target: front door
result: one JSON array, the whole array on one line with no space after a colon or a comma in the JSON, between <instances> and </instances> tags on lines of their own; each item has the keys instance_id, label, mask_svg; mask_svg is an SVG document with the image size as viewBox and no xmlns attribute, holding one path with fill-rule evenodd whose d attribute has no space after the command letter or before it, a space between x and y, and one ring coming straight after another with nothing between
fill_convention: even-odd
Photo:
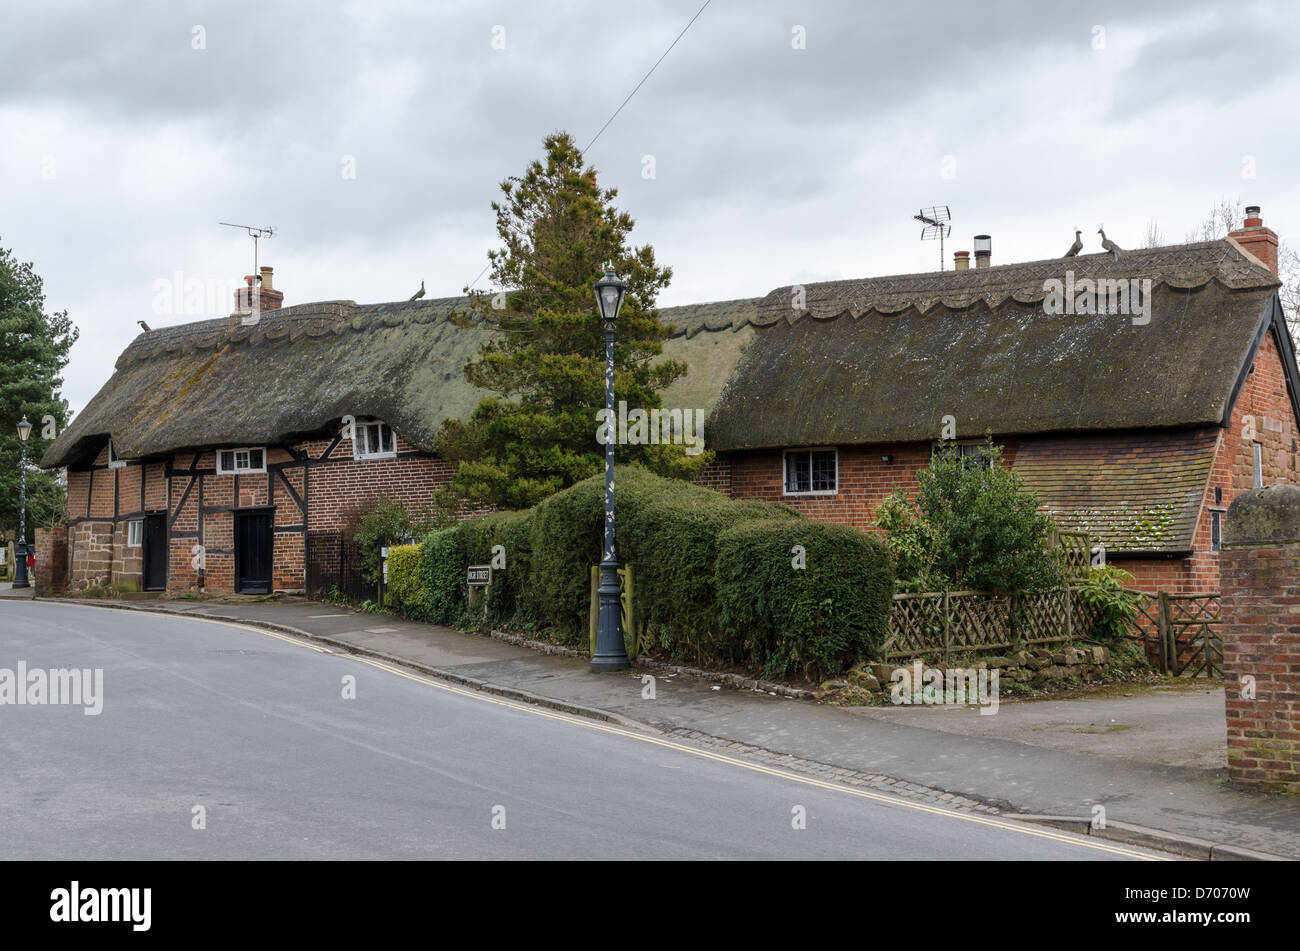
<instances>
[{"instance_id":1,"label":"front door","mask_svg":"<svg viewBox=\"0 0 1300 951\"><path fill-rule=\"evenodd\" d=\"M270 510L235 511L235 556L236 592L247 594L266 594L272 591L272 565L273 543L271 516Z\"/></svg>"},{"instance_id":2,"label":"front door","mask_svg":"<svg viewBox=\"0 0 1300 951\"><path fill-rule=\"evenodd\" d=\"M143 577L143 590L162 590L166 588L168 553L166 513L146 514L144 519L142 543Z\"/></svg>"}]
</instances>

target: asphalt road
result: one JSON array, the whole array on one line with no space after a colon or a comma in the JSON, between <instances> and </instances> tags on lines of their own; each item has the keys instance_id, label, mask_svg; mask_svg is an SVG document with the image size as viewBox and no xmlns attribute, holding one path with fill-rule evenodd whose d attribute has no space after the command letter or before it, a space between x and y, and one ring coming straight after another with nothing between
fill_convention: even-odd
<instances>
[{"instance_id":1,"label":"asphalt road","mask_svg":"<svg viewBox=\"0 0 1300 951\"><path fill-rule=\"evenodd\" d=\"M0 669L103 668L103 712L89 717L80 706L0 704L0 857L12 859L1009 859L1064 860L1129 859L1154 853L989 817L961 815L744 764L653 736L501 700L266 633L232 625L46 602L0 601ZM355 698L345 698L346 678L355 678ZM195 829L198 806L205 828Z\"/></svg>"}]
</instances>

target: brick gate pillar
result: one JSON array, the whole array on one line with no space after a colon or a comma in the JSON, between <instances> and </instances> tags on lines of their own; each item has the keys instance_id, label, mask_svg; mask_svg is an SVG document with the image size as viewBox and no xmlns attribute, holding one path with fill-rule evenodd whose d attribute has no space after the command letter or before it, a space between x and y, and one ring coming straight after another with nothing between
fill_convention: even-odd
<instances>
[{"instance_id":1,"label":"brick gate pillar","mask_svg":"<svg viewBox=\"0 0 1300 951\"><path fill-rule=\"evenodd\" d=\"M1228 510L1220 561L1223 657L1229 774L1232 782L1300 795L1300 486L1272 485L1239 495Z\"/></svg>"}]
</instances>

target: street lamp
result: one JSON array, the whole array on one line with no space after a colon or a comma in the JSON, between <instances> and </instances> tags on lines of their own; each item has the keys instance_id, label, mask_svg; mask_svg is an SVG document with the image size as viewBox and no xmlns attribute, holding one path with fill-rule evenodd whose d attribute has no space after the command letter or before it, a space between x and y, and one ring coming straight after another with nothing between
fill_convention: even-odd
<instances>
[{"instance_id":1,"label":"street lamp","mask_svg":"<svg viewBox=\"0 0 1300 951\"><path fill-rule=\"evenodd\" d=\"M619 670L631 666L625 650L621 619L620 590L615 544L614 471L616 427L614 423L614 339L615 323L626 293L627 286L610 267L594 286L606 339L606 406L605 477L605 523L604 554L600 565L599 608L596 646L590 668L595 672Z\"/></svg>"},{"instance_id":2,"label":"street lamp","mask_svg":"<svg viewBox=\"0 0 1300 951\"><path fill-rule=\"evenodd\" d=\"M16 547L16 563L13 588L25 588L30 586L27 571L27 547L25 537L25 500L26 478L26 444L33 426L24 415L17 425L17 428L21 443L20 480L20 515L19 538Z\"/></svg>"}]
</instances>

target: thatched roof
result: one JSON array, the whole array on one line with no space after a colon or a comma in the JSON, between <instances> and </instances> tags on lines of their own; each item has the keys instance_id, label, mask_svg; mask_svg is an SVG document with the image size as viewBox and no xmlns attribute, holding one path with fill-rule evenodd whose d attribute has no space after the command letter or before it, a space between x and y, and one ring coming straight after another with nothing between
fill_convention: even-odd
<instances>
[{"instance_id":1,"label":"thatched roof","mask_svg":"<svg viewBox=\"0 0 1300 951\"><path fill-rule=\"evenodd\" d=\"M1111 256L1103 254L975 269L806 285L806 305L792 309L798 288L778 288L765 297L660 309L661 319L676 328L663 350L691 369L664 394L664 405L707 410L706 444L716 450L909 441L936 438L943 415L955 415L959 437L1216 424L1223 420L1264 331L1287 334L1276 301L1277 278L1229 239ZM429 451L443 419L467 416L483 395L464 379L463 368L490 333L481 326L462 327L448 319L463 298L366 305L340 301L298 305L264 313L258 325L246 327L234 316L144 332L120 356L113 376L44 454L42 466L86 464L111 435L119 457L136 459L183 449L238 444L274 444L331 431L344 414L385 418L409 443ZM1081 277L1151 278L1154 289L1154 315L1146 327L1117 316L1050 317L1043 313L1044 279L1063 278L1067 266ZM1294 387L1298 389L1289 339L1279 337Z\"/></svg>"},{"instance_id":2,"label":"thatched roof","mask_svg":"<svg viewBox=\"0 0 1300 951\"><path fill-rule=\"evenodd\" d=\"M184 449L239 444L275 444L334 430L343 414L386 419L410 444L432 451L437 428L448 416L467 417L484 393L466 382L462 370L491 332L482 326L462 326L449 320L452 312L466 303L463 297L360 306L349 300L297 305L263 313L258 324L244 327L238 315L142 332L119 357L113 376L43 455L43 467L85 464L94 458L110 436L120 458L142 458ZM666 405L710 408L753 333L754 299L661 309L661 319L677 328L665 347L665 356L684 360L691 370L665 394Z\"/></svg>"},{"instance_id":3,"label":"thatched roof","mask_svg":"<svg viewBox=\"0 0 1300 951\"><path fill-rule=\"evenodd\" d=\"M973 269L778 288L761 300L755 324L762 327L710 416L706 430L709 448L725 450L916 441L939 438L943 416L955 416L957 437L1190 426L1222 423L1264 332L1272 328L1288 361L1294 400L1297 381L1290 343L1275 299L1278 278L1232 241L1227 239L1179 246ZM1044 311L1045 280L1065 280L1067 267L1076 277L1151 280L1153 299L1150 322L1141 326L1118 314L1051 316Z\"/></svg>"}]
</instances>

